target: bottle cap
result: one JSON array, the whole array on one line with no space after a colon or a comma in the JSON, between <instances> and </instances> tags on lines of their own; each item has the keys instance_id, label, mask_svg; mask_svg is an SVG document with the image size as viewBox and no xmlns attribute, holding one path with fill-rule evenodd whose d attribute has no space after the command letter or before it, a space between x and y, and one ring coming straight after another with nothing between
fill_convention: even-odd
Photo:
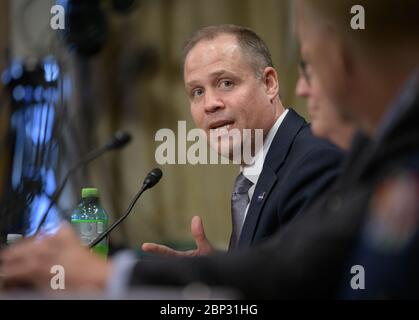
<instances>
[{"instance_id":1,"label":"bottle cap","mask_svg":"<svg viewBox=\"0 0 419 320\"><path fill-rule=\"evenodd\" d=\"M86 198L93 197L97 198L99 197L99 193L97 188L82 188L81 194L82 196L82 198Z\"/></svg>"},{"instance_id":2,"label":"bottle cap","mask_svg":"<svg viewBox=\"0 0 419 320\"><path fill-rule=\"evenodd\" d=\"M7 239L6 241L8 245L10 245L14 243L23 238L24 237L20 234L9 234L7 235Z\"/></svg>"}]
</instances>

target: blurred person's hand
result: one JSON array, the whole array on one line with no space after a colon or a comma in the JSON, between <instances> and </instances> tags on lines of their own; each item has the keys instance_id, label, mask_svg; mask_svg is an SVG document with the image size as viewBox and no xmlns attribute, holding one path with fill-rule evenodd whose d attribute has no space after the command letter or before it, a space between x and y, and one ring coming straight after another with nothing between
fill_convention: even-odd
<instances>
[{"instance_id":1,"label":"blurred person's hand","mask_svg":"<svg viewBox=\"0 0 419 320\"><path fill-rule=\"evenodd\" d=\"M149 253L162 254L160 255L183 257L191 257L207 255L214 252L214 248L209 242L206 237L203 225L202 220L199 216L193 216L191 223L191 232L196 244L197 248L192 250L184 251L180 251L172 249L166 246L153 243L144 243L142 246L142 250Z\"/></svg>"},{"instance_id":2,"label":"blurred person's hand","mask_svg":"<svg viewBox=\"0 0 419 320\"><path fill-rule=\"evenodd\" d=\"M51 290L51 281L55 274L51 268L58 265L64 268L65 289L76 291L89 291L96 292L104 290L111 272L111 263L106 261L92 253L88 249L82 245L78 237L71 227L65 223L60 228L57 234L53 235L46 235L41 239L34 237L24 239L0 252L1 268L0 273L2 276L5 287L9 289L32 286L34 289Z\"/></svg>"}]
</instances>

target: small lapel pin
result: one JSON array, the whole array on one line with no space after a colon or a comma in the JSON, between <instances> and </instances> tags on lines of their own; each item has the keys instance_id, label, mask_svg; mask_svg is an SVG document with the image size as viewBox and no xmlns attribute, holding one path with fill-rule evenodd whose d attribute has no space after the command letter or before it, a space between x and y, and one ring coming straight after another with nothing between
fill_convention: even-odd
<instances>
[{"instance_id":1,"label":"small lapel pin","mask_svg":"<svg viewBox=\"0 0 419 320\"><path fill-rule=\"evenodd\" d=\"M259 194L257 201L258 199L258 202L262 202L265 196L266 192L262 192L264 193Z\"/></svg>"}]
</instances>

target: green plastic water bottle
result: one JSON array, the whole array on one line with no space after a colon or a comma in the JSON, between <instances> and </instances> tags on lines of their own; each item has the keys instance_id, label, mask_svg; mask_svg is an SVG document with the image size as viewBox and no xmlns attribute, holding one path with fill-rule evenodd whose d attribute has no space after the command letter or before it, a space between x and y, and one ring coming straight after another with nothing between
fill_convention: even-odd
<instances>
[{"instance_id":1,"label":"green plastic water bottle","mask_svg":"<svg viewBox=\"0 0 419 320\"><path fill-rule=\"evenodd\" d=\"M83 243L87 246L105 231L108 226L108 216L105 210L101 205L99 199L99 193L97 188L83 188L81 192L82 198L81 202L75 208L71 217L71 222ZM93 252L97 253L105 258L107 257L109 248L108 243L108 239L107 237L91 249Z\"/></svg>"}]
</instances>

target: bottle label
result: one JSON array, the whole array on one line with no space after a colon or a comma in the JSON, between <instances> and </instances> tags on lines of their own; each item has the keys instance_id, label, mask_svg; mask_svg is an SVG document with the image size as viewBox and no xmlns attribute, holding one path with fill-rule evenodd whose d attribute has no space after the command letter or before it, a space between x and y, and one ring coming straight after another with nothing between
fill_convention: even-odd
<instances>
[{"instance_id":1,"label":"bottle label","mask_svg":"<svg viewBox=\"0 0 419 320\"><path fill-rule=\"evenodd\" d=\"M96 226L97 228L97 232L98 234L102 234L104 231L104 225L103 221L98 221Z\"/></svg>"},{"instance_id":2,"label":"bottle label","mask_svg":"<svg viewBox=\"0 0 419 320\"><path fill-rule=\"evenodd\" d=\"M106 225L107 224L105 220L72 220L72 224L74 225L75 229L79 235L82 242L86 245L88 245L98 237L96 236L98 236L103 233Z\"/></svg>"}]
</instances>

